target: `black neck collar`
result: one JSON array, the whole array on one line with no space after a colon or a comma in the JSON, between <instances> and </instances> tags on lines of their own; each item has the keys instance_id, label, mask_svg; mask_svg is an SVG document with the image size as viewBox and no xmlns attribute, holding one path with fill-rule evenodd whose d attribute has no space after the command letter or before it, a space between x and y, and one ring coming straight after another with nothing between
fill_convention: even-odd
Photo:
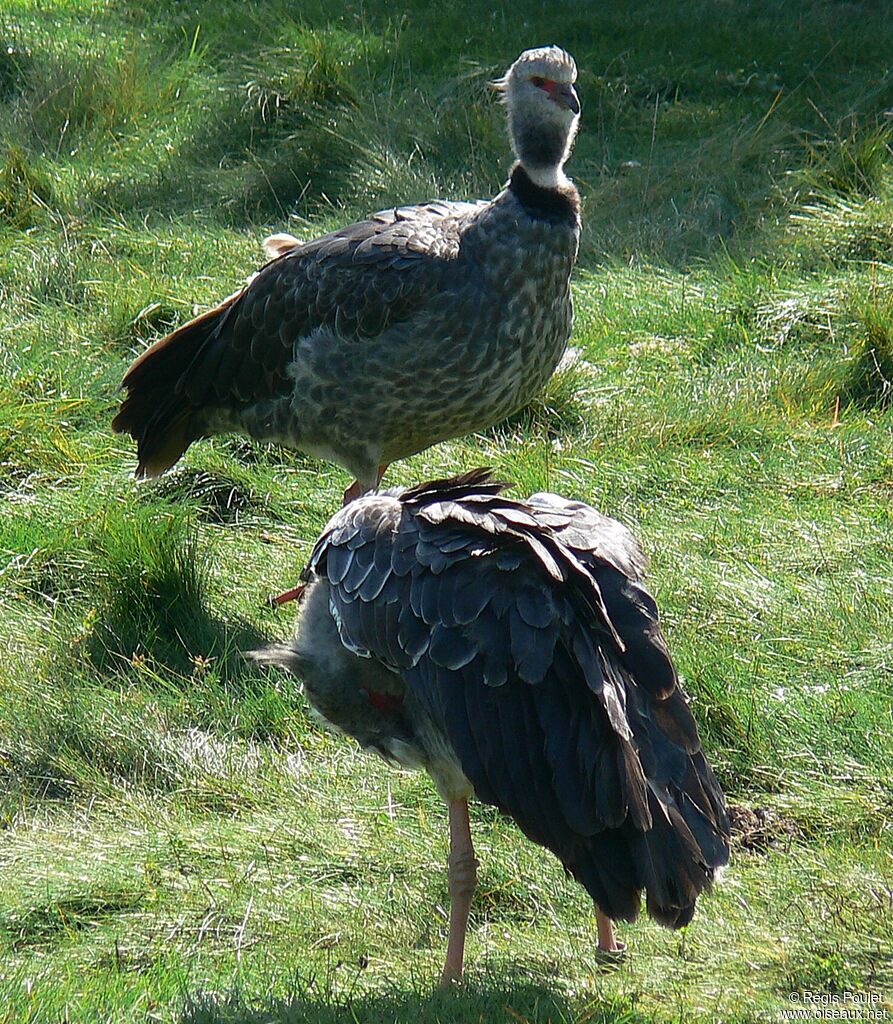
<instances>
[{"instance_id":1,"label":"black neck collar","mask_svg":"<svg viewBox=\"0 0 893 1024\"><path fill-rule=\"evenodd\" d=\"M553 188L545 188L534 183L522 165L518 162L513 169L507 186L519 201L528 215L536 219L541 219L556 223L565 223L572 226L578 225L580 217L580 204L579 195L572 183Z\"/></svg>"}]
</instances>

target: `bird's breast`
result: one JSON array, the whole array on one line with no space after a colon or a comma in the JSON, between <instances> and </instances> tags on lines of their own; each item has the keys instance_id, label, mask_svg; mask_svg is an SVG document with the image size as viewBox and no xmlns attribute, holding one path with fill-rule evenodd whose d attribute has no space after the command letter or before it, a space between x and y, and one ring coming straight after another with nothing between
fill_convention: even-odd
<instances>
[{"instance_id":1,"label":"bird's breast","mask_svg":"<svg viewBox=\"0 0 893 1024\"><path fill-rule=\"evenodd\" d=\"M293 432L292 443L309 451L330 452L354 472L404 458L435 443L486 428L518 410L538 394L562 357L572 326L570 277L576 255L578 234L573 227L526 219L513 204L482 215L463 239L459 257L448 268L442 267L424 302L408 316L391 323L375 336L361 336L332 324L298 340L286 375L293 384L292 396L274 411Z\"/></svg>"}]
</instances>

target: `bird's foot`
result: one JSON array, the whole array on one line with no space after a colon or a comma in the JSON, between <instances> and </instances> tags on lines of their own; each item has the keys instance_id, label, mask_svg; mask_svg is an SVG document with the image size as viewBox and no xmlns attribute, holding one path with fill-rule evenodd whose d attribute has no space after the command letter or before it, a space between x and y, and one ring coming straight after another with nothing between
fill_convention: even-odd
<instances>
[{"instance_id":1,"label":"bird's foot","mask_svg":"<svg viewBox=\"0 0 893 1024\"><path fill-rule=\"evenodd\" d=\"M596 951L599 958L603 958L607 960L618 960L623 959L627 951L627 944L618 940L614 944L612 948L605 948L598 944Z\"/></svg>"},{"instance_id":2,"label":"bird's foot","mask_svg":"<svg viewBox=\"0 0 893 1024\"><path fill-rule=\"evenodd\" d=\"M612 920L597 907L596 913L598 937L597 946L597 955L608 962L622 959L627 949L626 944L616 939Z\"/></svg>"},{"instance_id":3,"label":"bird's foot","mask_svg":"<svg viewBox=\"0 0 893 1024\"><path fill-rule=\"evenodd\" d=\"M270 259L276 259L297 246L302 244L299 238L287 233L278 233L263 239L262 246L265 253Z\"/></svg>"},{"instance_id":4,"label":"bird's foot","mask_svg":"<svg viewBox=\"0 0 893 1024\"><path fill-rule=\"evenodd\" d=\"M450 897L450 933L446 961L439 984L441 988L447 988L462 983L465 937L471 901L476 887L479 861L475 858L473 848L458 848L453 847L448 860L448 882Z\"/></svg>"},{"instance_id":5,"label":"bird's foot","mask_svg":"<svg viewBox=\"0 0 893 1024\"><path fill-rule=\"evenodd\" d=\"M385 463L378 466L374 483L370 486L363 487L358 478L344 491L343 498L342 507L347 505L358 498L374 490L379 486L384 475L390 463Z\"/></svg>"},{"instance_id":6,"label":"bird's foot","mask_svg":"<svg viewBox=\"0 0 893 1024\"><path fill-rule=\"evenodd\" d=\"M613 949L607 949L597 946L594 957L595 962L599 965L602 970L610 972L618 968L627 958L627 947L625 943L617 941Z\"/></svg>"},{"instance_id":7,"label":"bird's foot","mask_svg":"<svg viewBox=\"0 0 893 1024\"><path fill-rule=\"evenodd\" d=\"M461 982L463 970L465 939L472 897L476 886L478 862L475 857L470 831L467 799L461 798L450 802L449 809L450 833L450 852L448 860L448 879L450 898L450 927L446 958L439 986L446 988Z\"/></svg>"},{"instance_id":8,"label":"bird's foot","mask_svg":"<svg viewBox=\"0 0 893 1024\"><path fill-rule=\"evenodd\" d=\"M473 850L455 850L450 853L448 860L448 879L449 891L451 900L470 900L474 893L477 881L477 870L480 862L475 858Z\"/></svg>"}]
</instances>

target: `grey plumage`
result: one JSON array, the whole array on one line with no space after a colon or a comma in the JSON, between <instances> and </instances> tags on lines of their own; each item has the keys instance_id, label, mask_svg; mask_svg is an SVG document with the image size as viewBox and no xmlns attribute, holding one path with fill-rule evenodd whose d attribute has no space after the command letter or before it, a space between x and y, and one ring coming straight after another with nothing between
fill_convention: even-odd
<instances>
[{"instance_id":1,"label":"grey plumage","mask_svg":"<svg viewBox=\"0 0 893 1024\"><path fill-rule=\"evenodd\" d=\"M573 324L570 281L580 231L578 194L561 170L576 132L578 107L572 83L577 71L565 53L556 47L524 53L507 72L504 89L518 162L504 191L487 202L435 202L385 211L305 244L275 235L268 248L279 255L217 307L154 344L134 362L122 382L128 393L112 426L138 441L138 475L156 475L172 465L194 439L234 429L337 461L354 473L364 490L377 485L380 467L445 439L488 427L523 406L541 389L561 358ZM529 140L548 134L553 140L551 165ZM544 74L560 76L561 88L548 78L550 90L530 84Z\"/></svg>"},{"instance_id":2,"label":"grey plumage","mask_svg":"<svg viewBox=\"0 0 893 1024\"><path fill-rule=\"evenodd\" d=\"M359 499L334 516L312 550L296 640L258 653L260 659L282 665L303 678L309 699L331 723L394 761L426 768L448 803L474 794L512 817L528 837L552 850L608 917L634 919L645 890L650 915L674 928L690 921L697 898L728 858L728 823L721 789L701 750L697 730L660 630L657 609L643 582L645 555L628 529L585 505L545 493L520 501L507 497L484 470L460 477Z\"/></svg>"}]
</instances>

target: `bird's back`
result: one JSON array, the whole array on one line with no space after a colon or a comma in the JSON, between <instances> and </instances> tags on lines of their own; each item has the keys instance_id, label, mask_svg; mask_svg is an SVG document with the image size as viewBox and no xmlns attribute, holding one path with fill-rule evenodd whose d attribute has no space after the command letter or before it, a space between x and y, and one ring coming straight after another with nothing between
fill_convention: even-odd
<instances>
[{"instance_id":1,"label":"bird's back","mask_svg":"<svg viewBox=\"0 0 893 1024\"><path fill-rule=\"evenodd\" d=\"M536 394L556 367L570 334L572 315L569 280L577 250L579 223L575 192L556 209L523 200L510 187L492 201L480 203L432 203L386 211L288 251L264 267L247 286L216 308L155 344L136 361L123 381L129 392L113 425L138 439L141 475L162 472L197 437L236 429L339 461L362 479L379 464L407 456L438 441L486 427L518 409Z\"/></svg>"},{"instance_id":2,"label":"bird's back","mask_svg":"<svg viewBox=\"0 0 893 1024\"><path fill-rule=\"evenodd\" d=\"M450 780L436 778L444 746L462 772L450 777L512 817L529 837L552 850L611 918L633 918L638 911L640 890L647 890L649 913L663 923L678 927L691 919L696 899L728 858L728 825L721 789L701 750L697 730L660 630L656 606L641 581L642 551L626 529L589 508L548 495L520 503L504 497L487 477L471 476L359 501L335 516L315 548L310 564L321 612L330 616L330 640L345 664L339 686L363 690L360 709L364 727L379 736L412 734L413 759L429 768L448 800ZM318 651L303 668L325 685L326 671ZM326 715L362 739L357 730L340 721L337 698ZM376 705L377 677L388 680L389 694ZM297 648L314 641L301 628ZM433 754L424 747L433 737L440 746ZM410 710L421 708L420 727Z\"/></svg>"}]
</instances>

